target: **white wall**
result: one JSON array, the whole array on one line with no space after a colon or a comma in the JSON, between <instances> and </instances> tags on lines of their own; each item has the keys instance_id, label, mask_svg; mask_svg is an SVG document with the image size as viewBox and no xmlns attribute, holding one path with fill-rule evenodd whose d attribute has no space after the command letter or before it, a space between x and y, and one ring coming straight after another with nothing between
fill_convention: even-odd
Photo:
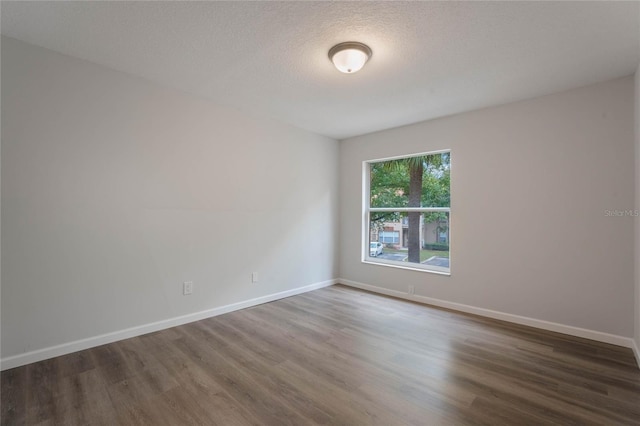
<instances>
[{"instance_id":1,"label":"white wall","mask_svg":"<svg viewBox=\"0 0 640 426\"><path fill-rule=\"evenodd\" d=\"M2 359L58 345L331 280L337 277L338 142L270 120L257 118L118 72L3 37L2 48ZM181 296L182 281L194 281L194 295ZM259 271L259 284L250 284L250 272Z\"/></svg>"},{"instance_id":2,"label":"white wall","mask_svg":"<svg viewBox=\"0 0 640 426\"><path fill-rule=\"evenodd\" d=\"M633 217L606 217L605 210L632 210L634 195L633 76L561 93L430 121L341 141L341 213L340 270L343 281L374 286L388 292L406 293L408 285L414 285L416 295L623 337L630 342L633 334L634 288ZM452 148L452 270L451 277L368 264L360 262L362 164L365 160L437 150Z\"/></svg>"}]
</instances>

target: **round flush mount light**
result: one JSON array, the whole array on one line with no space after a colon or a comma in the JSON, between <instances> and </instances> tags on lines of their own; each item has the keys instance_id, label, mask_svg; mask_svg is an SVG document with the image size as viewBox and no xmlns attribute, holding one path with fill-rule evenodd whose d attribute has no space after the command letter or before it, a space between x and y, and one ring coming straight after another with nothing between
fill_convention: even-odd
<instances>
[{"instance_id":1,"label":"round flush mount light","mask_svg":"<svg viewBox=\"0 0 640 426\"><path fill-rule=\"evenodd\" d=\"M357 42L343 42L332 47L327 54L338 70L344 73L355 73L361 69L372 55L371 49L365 44Z\"/></svg>"}]
</instances>

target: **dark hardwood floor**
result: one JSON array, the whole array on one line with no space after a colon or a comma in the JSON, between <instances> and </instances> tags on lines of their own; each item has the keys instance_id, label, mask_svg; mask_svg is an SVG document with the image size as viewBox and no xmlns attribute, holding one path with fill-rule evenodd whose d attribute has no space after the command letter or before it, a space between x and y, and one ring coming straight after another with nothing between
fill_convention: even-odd
<instances>
[{"instance_id":1,"label":"dark hardwood floor","mask_svg":"<svg viewBox=\"0 0 640 426\"><path fill-rule=\"evenodd\" d=\"M545 424L640 424L640 372L629 349L398 300L340 286L334 286L255 307L2 372L2 425L137 425L296 425L319 424L342 425L453 425L476 424L540 425Z\"/></svg>"}]
</instances>

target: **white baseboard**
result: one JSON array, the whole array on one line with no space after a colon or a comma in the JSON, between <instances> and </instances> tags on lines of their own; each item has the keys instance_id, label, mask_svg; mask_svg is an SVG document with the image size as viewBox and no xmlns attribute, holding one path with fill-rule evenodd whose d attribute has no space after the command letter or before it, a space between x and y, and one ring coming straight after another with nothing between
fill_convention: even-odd
<instances>
[{"instance_id":1,"label":"white baseboard","mask_svg":"<svg viewBox=\"0 0 640 426\"><path fill-rule=\"evenodd\" d=\"M402 292L353 281L346 279L339 279L338 282L345 285L373 292L417 302L477 315L541 329L565 334L630 348L635 348L636 359L640 361L640 355L633 339L621 336L562 324L496 311L419 295L412 295Z\"/></svg>"},{"instance_id":2,"label":"white baseboard","mask_svg":"<svg viewBox=\"0 0 640 426\"><path fill-rule=\"evenodd\" d=\"M333 279L281 292L207 310L168 319L101 335L66 343L4 358L0 360L0 370L5 370L94 347L137 336L212 317L288 297L333 285L340 281Z\"/></svg>"}]
</instances>

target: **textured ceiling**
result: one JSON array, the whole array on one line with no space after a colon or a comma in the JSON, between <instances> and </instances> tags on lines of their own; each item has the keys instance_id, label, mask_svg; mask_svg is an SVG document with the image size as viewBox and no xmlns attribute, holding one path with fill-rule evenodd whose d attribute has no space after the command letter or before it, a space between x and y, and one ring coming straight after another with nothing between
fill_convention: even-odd
<instances>
[{"instance_id":1,"label":"textured ceiling","mask_svg":"<svg viewBox=\"0 0 640 426\"><path fill-rule=\"evenodd\" d=\"M1 28L4 35L156 81L251 113L266 115L311 131L340 139L428 119L555 92L633 73L640 59L639 2L5 2L1 3ZM326 54L335 43L352 40L364 42L373 49L373 57L360 73L349 75L336 71Z\"/></svg>"}]
</instances>

